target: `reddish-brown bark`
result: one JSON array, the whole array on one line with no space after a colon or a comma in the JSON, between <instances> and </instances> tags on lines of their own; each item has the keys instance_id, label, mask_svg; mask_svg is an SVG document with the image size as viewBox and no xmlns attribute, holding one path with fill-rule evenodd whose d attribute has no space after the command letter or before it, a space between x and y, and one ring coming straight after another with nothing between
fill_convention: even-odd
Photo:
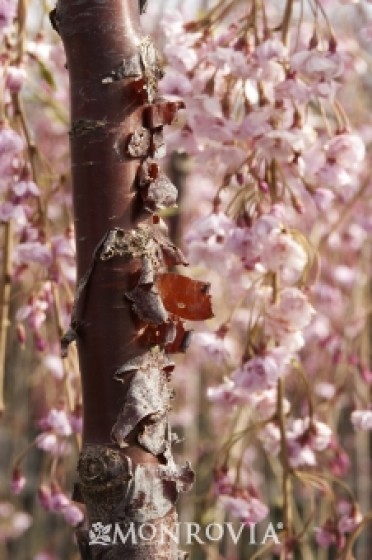
<instances>
[{"instance_id":1,"label":"reddish-brown bark","mask_svg":"<svg viewBox=\"0 0 372 560\"><path fill-rule=\"evenodd\" d=\"M169 273L168 267L186 263L183 255L163 234L152 215L162 208L175 204L176 189L161 172L157 160L164 155L163 125L171 123L182 104L157 99L157 81L161 74L155 50L150 40L141 35L139 5L136 0L60 0L50 19L64 41L71 86L71 151L78 275L76 300L69 331L62 340L64 354L69 343L76 339L82 380L84 421L83 446L78 468L80 479L76 496L86 504L89 524L101 523L105 526L121 523L122 527L147 523L172 529L176 521L174 506L179 492L187 490L193 477L190 466L179 467L174 464L171 447L173 440L167 417L171 395L168 385L174 365L167 354L185 349L189 338L181 319L204 319L211 315L207 284ZM87 533L80 529L78 534L83 559L94 558L177 559L177 547L170 538L148 542L89 546Z\"/></svg>"}]
</instances>

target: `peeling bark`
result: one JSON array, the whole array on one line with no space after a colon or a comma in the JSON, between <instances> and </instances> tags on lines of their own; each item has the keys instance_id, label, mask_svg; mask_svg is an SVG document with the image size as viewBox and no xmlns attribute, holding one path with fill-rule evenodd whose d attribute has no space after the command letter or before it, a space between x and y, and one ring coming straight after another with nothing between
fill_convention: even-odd
<instances>
[{"instance_id":1,"label":"peeling bark","mask_svg":"<svg viewBox=\"0 0 372 560\"><path fill-rule=\"evenodd\" d=\"M156 527L165 526L171 530L177 520L175 506L179 493L189 490L194 476L189 464L176 466L171 449L178 439L169 426L168 415L173 395L170 383L174 364L167 354L185 351L191 337L182 320L201 320L212 316L208 285L168 271L170 266L188 265L182 253L160 229L153 213L176 202L177 189L161 171L157 160L165 155L163 126L172 123L183 104L157 98L157 84L162 72L159 55L149 37L142 37L139 16L147 2L127 0L59 0L51 15L52 24L61 36L66 50L71 86L71 129L70 133L77 256L78 281L70 328L61 340L62 356L67 354L69 344L76 340L82 379L84 424L83 445L78 467L79 478L74 497L86 504L89 530L78 528L77 539L83 560L94 559L173 560L184 557L171 538L143 542L114 544L108 537L109 528L119 524L122 529L148 522Z\"/></svg>"}]
</instances>

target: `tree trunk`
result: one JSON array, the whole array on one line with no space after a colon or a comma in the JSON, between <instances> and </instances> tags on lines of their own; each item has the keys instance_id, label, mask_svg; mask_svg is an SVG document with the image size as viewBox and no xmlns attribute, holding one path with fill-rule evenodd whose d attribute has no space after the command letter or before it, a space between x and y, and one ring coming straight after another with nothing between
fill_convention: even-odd
<instances>
[{"instance_id":1,"label":"tree trunk","mask_svg":"<svg viewBox=\"0 0 372 560\"><path fill-rule=\"evenodd\" d=\"M168 532L176 532L175 503L179 492L187 490L192 483L193 474L188 464L180 468L174 463L171 447L175 439L169 427L167 416L172 393L169 387L169 378L174 366L168 354L185 350L188 334L183 327L183 319L198 320L211 316L207 285L167 271L169 267L186 263L181 252L168 240L157 214L163 207L175 205L176 189L161 172L157 160L164 155L162 125L171 123L180 104L157 98L157 82L162 74L156 50L149 39L140 35L140 7L136 0L60 0L51 15L52 24L61 36L66 50L71 92L71 153L78 277L78 284L70 328L61 341L64 355L70 342L77 340L83 390L84 429L82 450L78 466L79 478L75 497L86 504L90 531L78 530L78 540L83 559L176 559L179 553L177 545Z\"/></svg>"}]
</instances>

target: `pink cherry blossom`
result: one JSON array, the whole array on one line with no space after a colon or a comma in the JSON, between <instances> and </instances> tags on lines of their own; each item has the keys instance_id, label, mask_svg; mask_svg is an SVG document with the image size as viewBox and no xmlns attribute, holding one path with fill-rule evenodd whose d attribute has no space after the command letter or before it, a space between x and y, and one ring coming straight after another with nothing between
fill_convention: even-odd
<instances>
[{"instance_id":1,"label":"pink cherry blossom","mask_svg":"<svg viewBox=\"0 0 372 560\"><path fill-rule=\"evenodd\" d=\"M250 401L249 395L242 391L241 387L237 387L232 380L227 380L222 384L212 387L208 387L207 392L207 396L210 401L218 405L232 407L230 406L246 403Z\"/></svg>"},{"instance_id":2,"label":"pink cherry blossom","mask_svg":"<svg viewBox=\"0 0 372 560\"><path fill-rule=\"evenodd\" d=\"M215 333L211 332L199 332L194 334L193 339L193 344L195 344L210 358L217 364L223 363L229 356L229 352L227 348L225 338Z\"/></svg>"},{"instance_id":3,"label":"pink cherry blossom","mask_svg":"<svg viewBox=\"0 0 372 560\"><path fill-rule=\"evenodd\" d=\"M83 430L83 422L82 411L77 409L73 413L69 415L69 420L72 430L75 434L81 434Z\"/></svg>"},{"instance_id":4,"label":"pink cherry blossom","mask_svg":"<svg viewBox=\"0 0 372 560\"><path fill-rule=\"evenodd\" d=\"M262 264L270 271L281 273L287 278L298 279L299 275L303 272L308 260L306 252L303 247L288 234L279 230L273 230L268 236L265 243L261 257Z\"/></svg>"},{"instance_id":5,"label":"pink cherry blossom","mask_svg":"<svg viewBox=\"0 0 372 560\"><path fill-rule=\"evenodd\" d=\"M271 38L264 41L258 45L254 51L254 56L258 61L260 63L273 59L281 61L286 59L288 54L288 50L286 46L279 40L275 38Z\"/></svg>"},{"instance_id":6,"label":"pink cherry blossom","mask_svg":"<svg viewBox=\"0 0 372 560\"><path fill-rule=\"evenodd\" d=\"M3 160L5 158L12 158L16 154L20 152L24 147L24 142L21 136L8 126L4 125L0 125L0 160ZM0 26L1 24L1 3L0 5ZM0 0L0 2L8 3L8 0Z\"/></svg>"},{"instance_id":7,"label":"pink cherry blossom","mask_svg":"<svg viewBox=\"0 0 372 560\"><path fill-rule=\"evenodd\" d=\"M189 79L182 73L174 69L169 69L160 83L159 87L161 92L164 94L175 96L183 98L191 94L193 90L193 86Z\"/></svg>"},{"instance_id":8,"label":"pink cherry blossom","mask_svg":"<svg viewBox=\"0 0 372 560\"><path fill-rule=\"evenodd\" d=\"M11 491L13 494L18 495L21 493L26 484L26 480L25 476L21 473L20 469L16 467L13 471L12 475L11 486L10 484Z\"/></svg>"},{"instance_id":9,"label":"pink cherry blossom","mask_svg":"<svg viewBox=\"0 0 372 560\"><path fill-rule=\"evenodd\" d=\"M277 406L277 387L269 389L263 391L249 392L248 401L253 410L257 411L260 416L263 420L267 420L275 414ZM284 398L283 407L286 414L290 411L290 404L288 400Z\"/></svg>"},{"instance_id":10,"label":"pink cherry blossom","mask_svg":"<svg viewBox=\"0 0 372 560\"><path fill-rule=\"evenodd\" d=\"M64 518L67 523L73 527L76 527L82 523L84 519L84 515L80 508L73 504L71 503L65 507L62 512Z\"/></svg>"},{"instance_id":11,"label":"pink cherry blossom","mask_svg":"<svg viewBox=\"0 0 372 560\"><path fill-rule=\"evenodd\" d=\"M337 532L333 526L329 523L322 526L324 527L319 527L315 528L315 537L317 544L323 548L329 549L330 546L338 543L339 539L338 540Z\"/></svg>"},{"instance_id":12,"label":"pink cherry blossom","mask_svg":"<svg viewBox=\"0 0 372 560\"><path fill-rule=\"evenodd\" d=\"M67 442L65 438L59 437L53 433L42 433L36 437L36 444L39 449L41 449L55 457L62 457L68 455L71 451L71 445Z\"/></svg>"},{"instance_id":13,"label":"pink cherry blossom","mask_svg":"<svg viewBox=\"0 0 372 560\"><path fill-rule=\"evenodd\" d=\"M238 387L252 391L264 390L272 387L283 373L288 362L288 353L283 349L278 347L274 349L266 351L264 355L255 357L245 362L232 373L232 378Z\"/></svg>"},{"instance_id":14,"label":"pink cherry blossom","mask_svg":"<svg viewBox=\"0 0 372 560\"><path fill-rule=\"evenodd\" d=\"M353 504L346 500L340 500L337 504L337 512L340 517L337 524L337 527L340 533L351 533L360 522L362 521L363 517Z\"/></svg>"},{"instance_id":15,"label":"pink cherry blossom","mask_svg":"<svg viewBox=\"0 0 372 560\"><path fill-rule=\"evenodd\" d=\"M63 379L64 375L64 370L62 360L60 356L50 354L44 357L44 363L46 367L55 378L59 380Z\"/></svg>"},{"instance_id":16,"label":"pink cherry blossom","mask_svg":"<svg viewBox=\"0 0 372 560\"><path fill-rule=\"evenodd\" d=\"M225 74L231 74L238 77L245 78L249 78L249 70L250 70L246 56L241 52L228 47L219 46L215 50L208 54L208 59L215 67L219 69Z\"/></svg>"},{"instance_id":17,"label":"pink cherry blossom","mask_svg":"<svg viewBox=\"0 0 372 560\"><path fill-rule=\"evenodd\" d=\"M365 156L365 145L361 138L355 134L344 133L337 135L329 141L325 147L325 151L328 159L333 161L346 169L352 169L363 161Z\"/></svg>"},{"instance_id":18,"label":"pink cherry blossom","mask_svg":"<svg viewBox=\"0 0 372 560\"><path fill-rule=\"evenodd\" d=\"M60 488L56 487L51 489L51 493L50 504L51 509L56 512L60 512L70 505L70 501L68 497L62 492Z\"/></svg>"},{"instance_id":19,"label":"pink cherry blossom","mask_svg":"<svg viewBox=\"0 0 372 560\"><path fill-rule=\"evenodd\" d=\"M341 75L344 67L342 57L337 53L314 50L308 50L295 53L291 59L291 68L301 74L313 80L320 81L326 81L334 79Z\"/></svg>"},{"instance_id":20,"label":"pink cherry blossom","mask_svg":"<svg viewBox=\"0 0 372 560\"><path fill-rule=\"evenodd\" d=\"M319 184L329 188L335 189L336 191L348 185L352 182L352 178L350 174L345 168L341 166L334 162L329 162L323 166L317 171L316 176L317 180Z\"/></svg>"},{"instance_id":21,"label":"pink cherry blossom","mask_svg":"<svg viewBox=\"0 0 372 560\"><path fill-rule=\"evenodd\" d=\"M13 204L13 203L9 201L4 201L6 202L0 203L0 220L4 222L8 222L9 220L13 220L17 227L24 226L28 223L27 214L27 210L24 205Z\"/></svg>"},{"instance_id":22,"label":"pink cherry blossom","mask_svg":"<svg viewBox=\"0 0 372 560\"><path fill-rule=\"evenodd\" d=\"M322 398L328 400L332 399L335 395L336 393L336 389L334 385L330 383L325 382L321 382L316 384L315 389L315 393Z\"/></svg>"},{"instance_id":23,"label":"pink cherry blossom","mask_svg":"<svg viewBox=\"0 0 372 560\"><path fill-rule=\"evenodd\" d=\"M313 198L318 210L322 212L327 210L331 207L332 203L335 199L335 195L334 194L331 190L322 188L318 188L314 194Z\"/></svg>"},{"instance_id":24,"label":"pink cherry blossom","mask_svg":"<svg viewBox=\"0 0 372 560\"><path fill-rule=\"evenodd\" d=\"M38 196L40 195L40 191L37 185L32 181L28 180L29 181L20 181L12 185L12 189L15 195L19 197L34 196Z\"/></svg>"},{"instance_id":25,"label":"pink cherry blossom","mask_svg":"<svg viewBox=\"0 0 372 560\"><path fill-rule=\"evenodd\" d=\"M222 504L225 510L232 514L233 516L238 517L241 521L247 525L251 523L255 524L260 522L268 515L269 511L266 505L256 498L248 497L237 497L225 495L220 495L219 500Z\"/></svg>"},{"instance_id":26,"label":"pink cherry blossom","mask_svg":"<svg viewBox=\"0 0 372 560\"><path fill-rule=\"evenodd\" d=\"M269 307L266 313L266 330L274 336L278 337L294 331L301 330L308 326L315 312L314 308L309 302L307 297L298 288L292 287L286 287L280 293L280 297L279 302Z\"/></svg>"},{"instance_id":27,"label":"pink cherry blossom","mask_svg":"<svg viewBox=\"0 0 372 560\"><path fill-rule=\"evenodd\" d=\"M0 0L0 32L1 32L11 25L16 15L17 5L17 0Z\"/></svg>"},{"instance_id":28,"label":"pink cherry blossom","mask_svg":"<svg viewBox=\"0 0 372 560\"><path fill-rule=\"evenodd\" d=\"M18 66L9 66L6 71L6 75L5 84L6 88L12 93L18 93L21 89L26 78L26 73L25 69Z\"/></svg>"},{"instance_id":29,"label":"pink cherry blossom","mask_svg":"<svg viewBox=\"0 0 372 560\"><path fill-rule=\"evenodd\" d=\"M51 490L49 486L41 485L38 490L38 498L39 502L43 509L47 511L51 511L52 509L52 495Z\"/></svg>"},{"instance_id":30,"label":"pink cherry blossom","mask_svg":"<svg viewBox=\"0 0 372 560\"><path fill-rule=\"evenodd\" d=\"M351 413L351 420L355 430L361 430L365 431L368 430L372 430L372 410L357 410Z\"/></svg>"},{"instance_id":31,"label":"pink cherry blossom","mask_svg":"<svg viewBox=\"0 0 372 560\"><path fill-rule=\"evenodd\" d=\"M46 417L42 419L41 423L45 429L50 429L58 435L63 436L71 436L72 432L71 426L66 411L63 409L58 409L52 408L48 413Z\"/></svg>"},{"instance_id":32,"label":"pink cherry blossom","mask_svg":"<svg viewBox=\"0 0 372 560\"><path fill-rule=\"evenodd\" d=\"M45 267L50 266L52 258L50 248L44 244L40 242L26 242L18 245L15 251L15 259L17 263L22 264L37 263Z\"/></svg>"}]
</instances>

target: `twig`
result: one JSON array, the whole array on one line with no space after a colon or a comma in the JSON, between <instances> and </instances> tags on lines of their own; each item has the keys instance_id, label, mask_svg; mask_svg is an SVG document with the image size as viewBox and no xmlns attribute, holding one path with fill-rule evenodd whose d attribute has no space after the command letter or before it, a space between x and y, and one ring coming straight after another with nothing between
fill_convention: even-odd
<instances>
[{"instance_id":1,"label":"twig","mask_svg":"<svg viewBox=\"0 0 372 560\"><path fill-rule=\"evenodd\" d=\"M277 412L277 416L279 421L279 425L281 438L281 457L283 473L282 478L283 502L283 510L285 534L285 539L288 540L291 534L292 522L291 493L291 469L289 461L288 448L286 436L285 423L284 398L284 382L281 377L278 381ZM286 544L284 541L281 553L280 560L285 560L286 556Z\"/></svg>"},{"instance_id":2,"label":"twig","mask_svg":"<svg viewBox=\"0 0 372 560\"><path fill-rule=\"evenodd\" d=\"M372 521L372 513L368 513L364 518L356 527L350 535L345 549L341 560L352 560L352 549L354 545L356 540L362 532L367 524Z\"/></svg>"},{"instance_id":3,"label":"twig","mask_svg":"<svg viewBox=\"0 0 372 560\"><path fill-rule=\"evenodd\" d=\"M6 356L6 350L7 334L9 322L9 310L11 290L12 255L13 235L13 226L12 221L9 221L4 224L4 245L3 272L1 282L1 298L0 321L0 414L2 414L5 408L4 397L5 360Z\"/></svg>"},{"instance_id":4,"label":"twig","mask_svg":"<svg viewBox=\"0 0 372 560\"><path fill-rule=\"evenodd\" d=\"M289 30L293 9L293 0L287 0L287 1L283 18L282 27L282 40L284 45L288 47Z\"/></svg>"}]
</instances>

